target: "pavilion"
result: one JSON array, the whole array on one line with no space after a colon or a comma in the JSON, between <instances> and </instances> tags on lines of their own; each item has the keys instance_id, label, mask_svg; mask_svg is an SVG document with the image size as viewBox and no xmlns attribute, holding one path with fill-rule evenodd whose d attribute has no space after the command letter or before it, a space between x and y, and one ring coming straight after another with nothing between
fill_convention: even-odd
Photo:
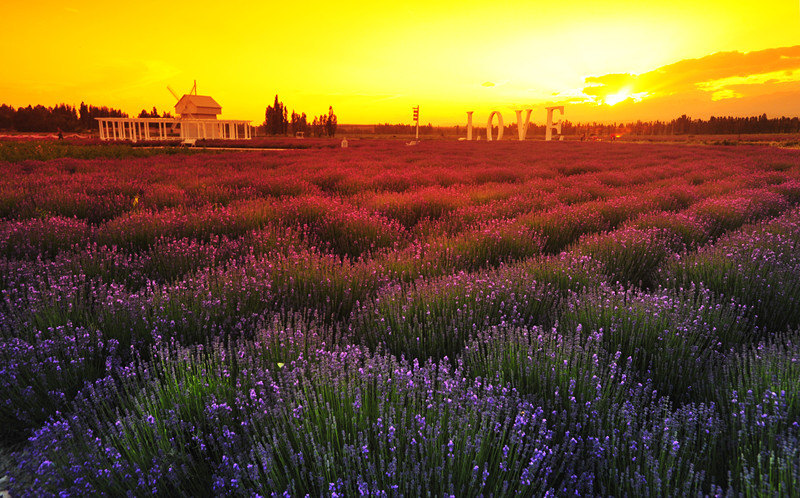
<instances>
[{"instance_id":1,"label":"pavilion","mask_svg":"<svg viewBox=\"0 0 800 498\"><path fill-rule=\"evenodd\" d=\"M135 142L142 140L173 140L178 138L185 143L194 143L197 139L247 140L252 139L251 120L221 120L216 118L221 112L221 106L210 96L191 94L186 94L174 105L179 118L141 118L105 117L97 118L101 140L128 140Z\"/></svg>"}]
</instances>

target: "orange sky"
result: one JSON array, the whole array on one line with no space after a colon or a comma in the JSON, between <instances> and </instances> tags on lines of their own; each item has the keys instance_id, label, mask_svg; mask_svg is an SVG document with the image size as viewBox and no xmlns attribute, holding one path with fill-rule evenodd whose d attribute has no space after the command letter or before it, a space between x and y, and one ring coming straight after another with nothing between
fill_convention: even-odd
<instances>
[{"instance_id":1,"label":"orange sky","mask_svg":"<svg viewBox=\"0 0 800 498\"><path fill-rule=\"evenodd\" d=\"M320 115L332 104L341 123L410 122L411 106L420 104L422 123L464 124L466 110L474 110L477 124L496 108L511 123L516 108L533 107L532 121L543 122L545 103L567 102L567 119L607 121L672 118L685 112L694 117L725 114L800 115L800 16L799 1L742 2L720 1L554 1L360 2L231 2L43 0L35 2L3 2L0 36L0 102L16 106L58 103L108 105L133 113L154 107L170 111L175 102L165 85L183 94L197 78L199 93L211 95L223 106L223 117L263 121L265 108L277 93L289 108Z\"/></svg>"}]
</instances>

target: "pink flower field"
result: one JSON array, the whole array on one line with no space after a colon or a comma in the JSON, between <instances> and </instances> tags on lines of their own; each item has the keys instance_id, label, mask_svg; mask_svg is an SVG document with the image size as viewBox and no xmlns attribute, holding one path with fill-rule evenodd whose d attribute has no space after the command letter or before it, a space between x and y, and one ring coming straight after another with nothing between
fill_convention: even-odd
<instances>
[{"instance_id":1,"label":"pink flower field","mask_svg":"<svg viewBox=\"0 0 800 498\"><path fill-rule=\"evenodd\" d=\"M715 146L660 143L429 141L410 147L398 141L352 140L348 149L320 138L308 149L236 151L165 151L94 144L22 145L0 157L0 228L0 474L13 496L273 496L557 496L797 495L800 491L800 151L759 145Z\"/></svg>"}]
</instances>

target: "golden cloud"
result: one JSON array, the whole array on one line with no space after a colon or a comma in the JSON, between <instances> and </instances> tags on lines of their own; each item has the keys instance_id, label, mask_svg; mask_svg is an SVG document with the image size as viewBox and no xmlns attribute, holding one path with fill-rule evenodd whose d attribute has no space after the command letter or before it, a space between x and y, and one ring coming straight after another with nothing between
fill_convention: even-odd
<instances>
[{"instance_id":1,"label":"golden cloud","mask_svg":"<svg viewBox=\"0 0 800 498\"><path fill-rule=\"evenodd\" d=\"M612 74L586 77L583 92L586 96L596 101L610 95L617 95L622 92L645 95L649 97L662 97L684 93L705 92L711 100L718 100L743 97L751 93L743 89L752 86L757 93L764 93L757 88L798 81L794 73L800 70L800 44L799 46L776 48L750 52L719 52L701 58L687 59L661 67L649 72L636 75L632 74Z\"/></svg>"}]
</instances>

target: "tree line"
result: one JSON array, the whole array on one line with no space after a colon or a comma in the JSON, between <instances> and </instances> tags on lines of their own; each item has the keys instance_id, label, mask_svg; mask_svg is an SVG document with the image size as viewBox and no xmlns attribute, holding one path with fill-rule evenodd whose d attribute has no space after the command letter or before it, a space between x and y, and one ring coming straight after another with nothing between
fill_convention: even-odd
<instances>
[{"instance_id":1,"label":"tree line","mask_svg":"<svg viewBox=\"0 0 800 498\"><path fill-rule=\"evenodd\" d=\"M69 132L93 130L98 127L95 118L106 117L129 117L128 114L118 109L104 106L100 107L91 105L82 102L78 108L63 103L52 107L39 105L15 108L5 104L0 105L0 130L13 130L21 132L51 132L62 131ZM171 117L170 113L165 112L160 115L154 106L151 112L142 110L138 117Z\"/></svg>"},{"instance_id":2,"label":"tree line","mask_svg":"<svg viewBox=\"0 0 800 498\"><path fill-rule=\"evenodd\" d=\"M765 113L759 116L743 117L723 117L711 116L708 120L690 118L686 114L669 121L640 121L624 123L572 122L565 120L562 125L562 135L608 136L616 134L647 135L759 134L778 133L800 133L800 117L788 117L768 118ZM376 135L413 135L416 127L411 124L393 124L385 123L374 125L370 130ZM420 134L428 136L466 136L466 126L436 127L429 125L420 127ZM528 136L543 136L546 132L546 125L531 123L528 128ZM504 125L504 137L517 136L516 122ZM486 137L486 126L473 126L473 136ZM493 137L497 132L497 126L493 126Z\"/></svg>"},{"instance_id":3,"label":"tree line","mask_svg":"<svg viewBox=\"0 0 800 498\"><path fill-rule=\"evenodd\" d=\"M561 127L564 135L596 135L603 136L615 134L650 135L796 133L800 133L800 117L790 117L768 118L765 114L750 117L712 116L707 120L690 118L685 114L670 121L640 121L624 123L573 123L566 120ZM40 105L15 108L5 104L0 105L0 130L14 130L22 132L55 132L59 130L67 132L93 130L97 128L96 117L128 117L127 113L115 108L94 106L81 102L79 107L61 104L51 107ZM334 136L338 127L336 115L330 106L327 113L316 116L309 122L307 114L292 111L290 117L287 108L276 94L274 104L266 108L265 120L261 127L265 134L276 135L293 135L300 132L308 136ZM412 135L415 129L413 124L374 124L373 133L380 135ZM430 124L419 127L421 135L432 136L460 136L466 133L464 126L435 127ZM150 111L142 110L137 117L172 117L168 111L159 114L155 106ZM544 135L546 126L531 123L527 133L533 136ZM516 123L510 123L503 128L506 136L516 135ZM474 134L485 133L485 127L474 126Z\"/></svg>"},{"instance_id":4,"label":"tree line","mask_svg":"<svg viewBox=\"0 0 800 498\"><path fill-rule=\"evenodd\" d=\"M337 118L331 106L329 106L328 113L317 116L309 123L306 113L298 113L293 110L289 119L287 107L281 101L276 93L273 105L267 107L265 113L265 120L262 126L264 133L270 135L295 135L301 132L303 135L320 137L325 136L333 137L337 129Z\"/></svg>"},{"instance_id":5,"label":"tree line","mask_svg":"<svg viewBox=\"0 0 800 498\"><path fill-rule=\"evenodd\" d=\"M691 134L746 134L769 133L795 133L800 132L800 118L796 117L789 118L784 116L777 118L768 118L766 114L748 117L735 117L729 116L721 117L711 116L708 120L698 119L693 119L684 114L678 118L668 122L662 122L658 121L648 122L637 121L626 125L632 134L640 135Z\"/></svg>"},{"instance_id":6,"label":"tree line","mask_svg":"<svg viewBox=\"0 0 800 498\"><path fill-rule=\"evenodd\" d=\"M685 114L670 121L638 121L634 122L606 124L596 123L571 123L566 121L562 127L562 132L567 135L600 135L625 134L646 136L661 135L703 135L796 133L800 132L800 117L784 117L768 118L766 114L758 116L743 117L723 116L712 116L708 119L693 119ZM544 134L544 126L540 132Z\"/></svg>"}]
</instances>

